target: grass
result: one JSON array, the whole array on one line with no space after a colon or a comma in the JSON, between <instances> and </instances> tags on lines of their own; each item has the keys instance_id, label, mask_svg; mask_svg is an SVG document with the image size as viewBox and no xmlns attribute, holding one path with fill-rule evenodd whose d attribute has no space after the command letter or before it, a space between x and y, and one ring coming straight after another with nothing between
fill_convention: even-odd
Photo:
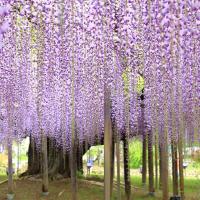
<instances>
[{"instance_id":1,"label":"grass","mask_svg":"<svg viewBox=\"0 0 200 200\"><path fill-rule=\"evenodd\" d=\"M15 200L62 200L71 199L71 189L70 182L69 180L63 181L57 181L51 182L49 186L49 190L50 192L48 197L42 197L41 192L41 183L39 182L24 180L22 181L15 181L14 187L15 195ZM101 187L97 187L89 184L79 183L78 187L78 199L87 200L99 200L103 199L103 188ZM0 200L4 200L6 196L7 190L7 184L4 184L0 186Z\"/></svg>"},{"instance_id":2,"label":"grass","mask_svg":"<svg viewBox=\"0 0 200 200\"><path fill-rule=\"evenodd\" d=\"M71 189L70 180L69 179L62 181L56 181L50 182L49 189L50 193L48 197L41 197L41 182L36 181L22 180L17 180L14 182L15 200L62 200L71 199ZM93 185L88 182L79 181L78 186L78 200L104 200L104 192L103 187ZM131 178L131 182L134 188L133 188L132 192L134 200L161 200L161 191L156 192L155 198L148 196L148 189L143 187L141 183L141 178L136 176ZM200 200L200 184L199 180L195 179L185 179L185 186L186 200ZM2 184L4 185L0 185L0 200L5 200L7 191L7 184ZM116 200L117 198L116 190L115 189L112 200ZM122 200L124 200L124 194L122 189ZM92 177L89 179L92 180ZM97 181L96 179L93 180Z\"/></svg>"},{"instance_id":3,"label":"grass","mask_svg":"<svg viewBox=\"0 0 200 200\"><path fill-rule=\"evenodd\" d=\"M200 198L200 180L198 179L191 178L189 179L185 179L185 192L187 197L188 195L188 198L190 198L194 200L199 200Z\"/></svg>"},{"instance_id":4,"label":"grass","mask_svg":"<svg viewBox=\"0 0 200 200\"><path fill-rule=\"evenodd\" d=\"M185 194L186 200L200 200L200 179L192 178L185 178ZM131 179L131 184L136 187L140 188L144 188L147 194L148 188L149 187L143 187L141 181L141 177L137 176L132 176ZM158 190L156 192L156 197L154 198L145 198L150 200L150 199L154 200L161 199L162 192ZM170 194L172 195L172 186L171 179L169 185ZM134 199L140 200L141 198L139 197L137 198ZM137 194L136 195L137 197Z\"/></svg>"},{"instance_id":5,"label":"grass","mask_svg":"<svg viewBox=\"0 0 200 200\"><path fill-rule=\"evenodd\" d=\"M5 175L0 175L0 182L1 182L7 179L7 176Z\"/></svg>"},{"instance_id":6,"label":"grass","mask_svg":"<svg viewBox=\"0 0 200 200\"><path fill-rule=\"evenodd\" d=\"M71 198L71 189L70 180L61 181L57 181L51 182L49 186L49 190L50 192L48 197L42 197L41 192L41 183L32 181L24 180L23 181L17 180L19 181L15 181L14 187L15 195L15 200L66 200L66 199L70 200ZM89 183L79 182L78 187L78 199L81 200L103 200L104 198L104 192L103 187L97 186L95 186ZM139 191L134 191L133 196L134 194L135 200L140 200L144 199L148 200L152 200L155 198L148 197L145 192L142 191L144 190L137 190ZM6 200L7 186L7 184L4 184L0 186L0 200ZM112 200L117 200L117 195L115 190L113 196ZM122 193L122 200L126 200L125 199L123 192Z\"/></svg>"},{"instance_id":7,"label":"grass","mask_svg":"<svg viewBox=\"0 0 200 200\"><path fill-rule=\"evenodd\" d=\"M41 182L36 181L22 180L15 180L14 182L15 200L62 200L71 199L71 189L70 180L60 181L56 181L50 182L49 188L50 194L46 198L41 196ZM89 182L79 181L78 188L78 200L104 200L104 192L103 187L94 185ZM136 200L161 200L162 192L159 190L156 191L155 197L148 196L148 186L142 186L141 180L141 176L137 175L133 175L131 178L131 183L133 187L132 191L133 199ZM200 200L200 179L193 177L195 178L185 178L185 188L186 200ZM99 182L103 184L103 175L92 174L92 175L85 177L81 175L77 174L79 179L83 180ZM0 200L6 200L7 183L0 185ZM0 173L0 182L7 179L6 175ZM117 192L115 189L114 191L112 200L117 200ZM122 196L122 200L124 200L124 190L122 187L121 192ZM172 187L170 181L170 193ZM121 177L122 182L123 184L123 177Z\"/></svg>"},{"instance_id":8,"label":"grass","mask_svg":"<svg viewBox=\"0 0 200 200\"><path fill-rule=\"evenodd\" d=\"M1 182L7 179L7 177L5 173L0 173L0 182Z\"/></svg>"}]
</instances>

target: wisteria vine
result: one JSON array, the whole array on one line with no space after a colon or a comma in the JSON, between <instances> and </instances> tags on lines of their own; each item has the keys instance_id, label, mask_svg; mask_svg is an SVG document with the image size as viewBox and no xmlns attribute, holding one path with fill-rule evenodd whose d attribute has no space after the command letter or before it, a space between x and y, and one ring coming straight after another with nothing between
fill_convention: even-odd
<instances>
[{"instance_id":1,"label":"wisteria vine","mask_svg":"<svg viewBox=\"0 0 200 200\"><path fill-rule=\"evenodd\" d=\"M145 131L153 130L153 133L159 133L159 138L163 139L163 129L167 127L169 138L178 136L184 130L184 135L193 141L199 141L200 137L200 41L200 4L198 0L170 0L164 1L156 0L152 1L146 0L139 1L135 0L102 1L94 0L73 0L73 8L71 0L4 0L0 4L0 140L8 136L14 139L21 138L31 135L39 142L41 137L41 129L49 137L55 138L58 144L70 149L72 132L71 127L72 116L75 120L75 132L80 142L86 141L92 143L103 138L104 122L104 86L107 85L111 91L112 117L120 133L124 132L128 128L131 135L141 134L139 122L143 119L141 112L141 101L144 101L145 117ZM144 100L141 100L141 88L144 92ZM142 80L144 87L138 87ZM127 115L130 117L127 125Z\"/></svg>"}]
</instances>

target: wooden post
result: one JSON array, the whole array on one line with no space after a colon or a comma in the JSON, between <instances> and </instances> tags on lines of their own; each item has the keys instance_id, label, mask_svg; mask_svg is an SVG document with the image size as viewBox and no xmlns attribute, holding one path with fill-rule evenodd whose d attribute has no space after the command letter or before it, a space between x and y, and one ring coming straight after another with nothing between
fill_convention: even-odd
<instances>
[{"instance_id":1,"label":"wooden post","mask_svg":"<svg viewBox=\"0 0 200 200\"><path fill-rule=\"evenodd\" d=\"M76 156L76 151L75 138L75 134L74 137L71 142L72 142L71 150L70 155L71 157L70 162L71 170L70 168L71 172L71 179L72 195L72 200L77 200L77 180L76 173L77 169Z\"/></svg>"},{"instance_id":2,"label":"wooden post","mask_svg":"<svg viewBox=\"0 0 200 200\"><path fill-rule=\"evenodd\" d=\"M48 195L48 187L49 183L48 178L48 163L47 148L47 137L42 131L42 175L43 179L42 186L42 194L44 195Z\"/></svg>"},{"instance_id":3,"label":"wooden post","mask_svg":"<svg viewBox=\"0 0 200 200\"><path fill-rule=\"evenodd\" d=\"M145 185L146 183L147 169L147 157L146 159L147 152L147 148L146 150L147 146L146 148L147 144L146 135L147 134L143 133L143 144L142 159L142 184Z\"/></svg>"},{"instance_id":4,"label":"wooden post","mask_svg":"<svg viewBox=\"0 0 200 200\"><path fill-rule=\"evenodd\" d=\"M162 174L163 176L162 171L162 161L163 163L162 159L163 161L162 154L162 148L160 143L159 146L159 189L162 189Z\"/></svg>"},{"instance_id":5,"label":"wooden post","mask_svg":"<svg viewBox=\"0 0 200 200\"><path fill-rule=\"evenodd\" d=\"M114 134L112 134L111 138L112 136L111 147L111 169L110 167L111 171L111 196L112 198L113 188L113 183L115 168L115 164L114 166L115 160L115 145Z\"/></svg>"},{"instance_id":6,"label":"wooden post","mask_svg":"<svg viewBox=\"0 0 200 200\"><path fill-rule=\"evenodd\" d=\"M117 127L116 130L116 141L117 139L116 144L116 152L117 168L117 199L120 200L121 200L121 194L120 179L120 139L119 135L117 131Z\"/></svg>"},{"instance_id":7,"label":"wooden post","mask_svg":"<svg viewBox=\"0 0 200 200\"><path fill-rule=\"evenodd\" d=\"M17 175L19 175L20 161L20 143L18 140L17 145Z\"/></svg>"},{"instance_id":8,"label":"wooden post","mask_svg":"<svg viewBox=\"0 0 200 200\"><path fill-rule=\"evenodd\" d=\"M111 121L111 117L110 98L110 92L107 87L105 87L104 100L104 200L110 200L111 196L111 157L111 141L112 133L111 135L112 130Z\"/></svg>"},{"instance_id":9,"label":"wooden post","mask_svg":"<svg viewBox=\"0 0 200 200\"><path fill-rule=\"evenodd\" d=\"M100 166L100 148L98 146L98 166Z\"/></svg>"},{"instance_id":10,"label":"wooden post","mask_svg":"<svg viewBox=\"0 0 200 200\"><path fill-rule=\"evenodd\" d=\"M8 151L8 195L13 195L13 170L12 155L12 141L9 137L8 142L8 147L7 145Z\"/></svg>"},{"instance_id":11,"label":"wooden post","mask_svg":"<svg viewBox=\"0 0 200 200\"><path fill-rule=\"evenodd\" d=\"M180 188L181 200L184 200L185 199L184 192L184 179L183 164L183 147L182 142L183 144L182 139L183 141L182 137L182 133L180 133L179 136L178 146L179 158L179 170L180 180L179 178L180 182Z\"/></svg>"},{"instance_id":12,"label":"wooden post","mask_svg":"<svg viewBox=\"0 0 200 200\"><path fill-rule=\"evenodd\" d=\"M144 124L144 103L143 101L144 95L141 95L141 101L142 99L141 108L141 132L143 135L143 143L142 158L142 184L144 185L146 184L147 168L147 145L146 134Z\"/></svg>"},{"instance_id":13,"label":"wooden post","mask_svg":"<svg viewBox=\"0 0 200 200\"><path fill-rule=\"evenodd\" d=\"M169 175L168 168L168 143L166 139L166 136L163 142L161 147L162 165L161 171L162 175L162 187L163 195L162 200L169 200L169 195L168 180L169 182L168 173Z\"/></svg>"},{"instance_id":14,"label":"wooden post","mask_svg":"<svg viewBox=\"0 0 200 200\"><path fill-rule=\"evenodd\" d=\"M154 195L155 190L154 187L154 175L153 160L153 143L152 145L153 141L152 141L153 139L152 132L149 132L148 135L148 162L149 178L149 193L150 195Z\"/></svg>"},{"instance_id":15,"label":"wooden post","mask_svg":"<svg viewBox=\"0 0 200 200\"><path fill-rule=\"evenodd\" d=\"M155 188L158 189L158 141L157 137L159 136L155 135Z\"/></svg>"},{"instance_id":16,"label":"wooden post","mask_svg":"<svg viewBox=\"0 0 200 200\"><path fill-rule=\"evenodd\" d=\"M131 196L131 190L130 175L129 160L129 147L128 138L125 136L123 141L124 145L123 144L124 156L124 174L125 190L126 200L130 200Z\"/></svg>"},{"instance_id":17,"label":"wooden post","mask_svg":"<svg viewBox=\"0 0 200 200\"><path fill-rule=\"evenodd\" d=\"M77 169L76 154L76 141L75 122L75 54L74 39L72 42L72 63L71 61L72 67L72 74L71 93L71 106L72 110L71 125L71 150L70 154L71 158L70 160L71 174L71 184L72 196L72 200L77 200L77 178L76 173ZM74 38L74 34L75 18L75 8L74 1L71 2L72 20L71 37Z\"/></svg>"},{"instance_id":18,"label":"wooden post","mask_svg":"<svg viewBox=\"0 0 200 200\"><path fill-rule=\"evenodd\" d=\"M172 156L172 171L173 187L173 195L176 196L178 195L178 169L177 160L178 162L177 157L177 146L174 140L172 138L171 144L172 142L171 146Z\"/></svg>"}]
</instances>

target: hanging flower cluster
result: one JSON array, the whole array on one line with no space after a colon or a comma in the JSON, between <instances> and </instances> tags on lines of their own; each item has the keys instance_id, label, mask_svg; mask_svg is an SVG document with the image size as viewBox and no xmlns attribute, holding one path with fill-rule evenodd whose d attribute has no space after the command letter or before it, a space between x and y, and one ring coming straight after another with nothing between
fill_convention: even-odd
<instances>
[{"instance_id":1,"label":"hanging flower cluster","mask_svg":"<svg viewBox=\"0 0 200 200\"><path fill-rule=\"evenodd\" d=\"M7 21L1 21L0 36L3 46L0 52L0 133L1 137L8 135L14 138L22 138L30 134L40 141L42 131L49 137L55 138L58 144L70 149L73 125L75 129L75 134L80 142L86 141L92 144L103 138L104 122L104 92L105 86L110 89L111 95L112 118L117 126L120 134L127 130L132 135L149 131L159 133L161 140L163 136L163 130L167 130L169 137L178 137L180 132L187 133L192 140L199 139L200 93L199 89L200 79L200 5L198 1L186 2L182 0L152 1L145 0L139 1L128 0L108 1L89 0L85 1L75 0L43 0L21 1L5 1L10 9L9 19L10 27L9 32ZM8 14L8 10L1 6L0 12L1 20ZM145 118L145 125L141 131L141 122Z\"/></svg>"},{"instance_id":2,"label":"hanging flower cluster","mask_svg":"<svg viewBox=\"0 0 200 200\"><path fill-rule=\"evenodd\" d=\"M6 33L9 27L9 22L10 21L6 20L6 16L7 16L9 12L9 8L6 6L1 6L0 4L0 50L2 47L2 42L4 34Z\"/></svg>"}]
</instances>

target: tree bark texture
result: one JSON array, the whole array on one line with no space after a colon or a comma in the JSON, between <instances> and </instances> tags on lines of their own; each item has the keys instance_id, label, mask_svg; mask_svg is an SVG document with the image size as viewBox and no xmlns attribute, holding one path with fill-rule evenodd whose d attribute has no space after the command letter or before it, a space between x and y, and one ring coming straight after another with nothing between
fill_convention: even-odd
<instances>
[{"instance_id":1,"label":"tree bark texture","mask_svg":"<svg viewBox=\"0 0 200 200\"><path fill-rule=\"evenodd\" d=\"M70 152L63 150L63 148L58 146L55 141L54 139L48 138L47 139L47 147L48 167L48 173L49 179L55 179L58 174L62 175L63 177L67 178L71 176L70 163ZM41 148L37 147L36 143L33 138L30 137L30 142L28 152L28 168L26 172L21 175L21 176L26 175L37 175L41 174L42 170L42 159ZM87 149L83 147L85 145L79 145L77 148L76 153L78 154L77 157L77 170L83 172L83 166L82 157L87 150Z\"/></svg>"}]
</instances>

